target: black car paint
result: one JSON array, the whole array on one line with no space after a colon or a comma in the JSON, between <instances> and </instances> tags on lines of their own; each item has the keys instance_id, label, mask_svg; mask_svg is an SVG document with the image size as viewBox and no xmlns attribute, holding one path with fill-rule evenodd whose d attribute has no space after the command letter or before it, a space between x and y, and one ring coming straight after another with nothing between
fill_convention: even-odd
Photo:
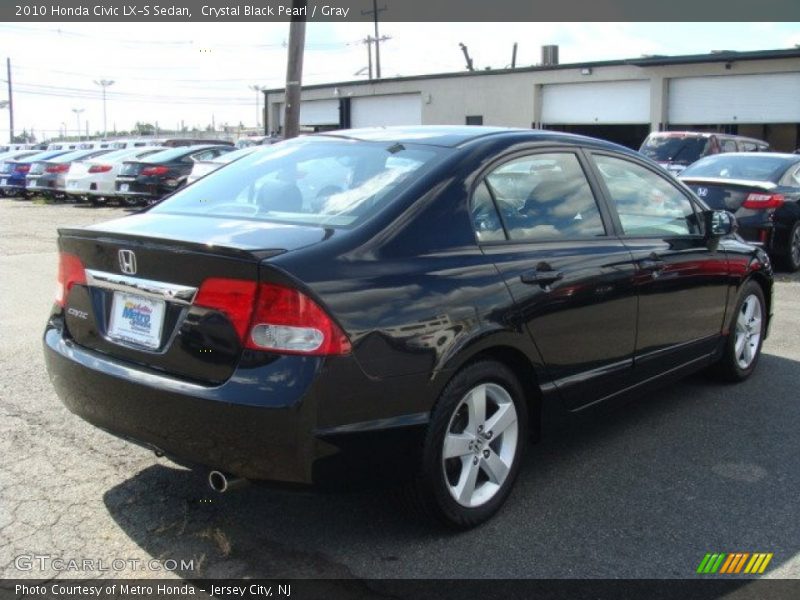
<instances>
[{"instance_id":1,"label":"black car paint","mask_svg":"<svg viewBox=\"0 0 800 600\"><path fill-rule=\"evenodd\" d=\"M204 315L193 308L174 316L173 356L153 368L151 353L112 344L90 326L56 306L44 334L46 361L55 388L68 408L99 427L185 461L251 478L303 483L323 482L364 461L385 472L388 464L413 465L432 406L455 371L479 356L492 356L513 367L530 397L534 421L542 414L567 414L608 399L621 399L652 384L707 366L722 351L731 308L744 281L752 278L762 285L769 304L773 279L766 253L734 238L632 239L623 236L590 161L591 152L612 152L661 174L659 166L624 148L583 137L547 133L468 128L447 130L422 142L451 147L440 167L415 182L391 206L353 230L266 226L263 240L251 231L252 221L219 229L214 218L189 219L142 213L85 230L60 230L60 249L81 254L87 268L113 271L117 248L135 249L143 278L193 285L214 274L225 273L296 285L326 309L347 334L354 348L350 355L331 357L284 355L239 349L220 315L205 315L217 321L216 336L200 323ZM469 209L469 195L491 165L520 153L565 146L581 155L610 231L603 239L541 243L477 243ZM82 286L74 287L67 304L94 317L107 311L104 300ZM521 283L520 275L544 262L564 278L544 285ZM655 278L645 263L656 252L666 263ZM706 207L679 184L700 210Z\"/></svg>"},{"instance_id":2,"label":"black car paint","mask_svg":"<svg viewBox=\"0 0 800 600\"><path fill-rule=\"evenodd\" d=\"M794 160L788 160L784 168L765 181L745 181L698 177L687 175L680 176L694 192L702 195L704 201L710 208L728 210L736 216L739 232L745 240L761 245L774 255L783 256L787 253L790 232L796 223L800 221L800 184L792 178L792 174L800 167L800 156ZM784 198L784 204L776 209L755 209L743 207L742 203L750 193L765 194L781 194Z\"/></svg>"},{"instance_id":3,"label":"black car paint","mask_svg":"<svg viewBox=\"0 0 800 600\"><path fill-rule=\"evenodd\" d=\"M227 144L205 145L199 145L179 144L176 148L185 148L185 152L179 154L166 161L159 161L157 155L136 160L124 161L121 171L115 179L115 190L117 195L123 197L139 198L145 200L157 200L175 191L185 184L194 164L192 160L186 161L186 158L203 151L212 150L218 150L222 153L235 150L234 146ZM141 171L145 168L160 166L167 167L169 171L160 175L142 175ZM123 174L128 166L135 167L135 173ZM121 188L124 184L128 186L128 191L123 192Z\"/></svg>"}]
</instances>

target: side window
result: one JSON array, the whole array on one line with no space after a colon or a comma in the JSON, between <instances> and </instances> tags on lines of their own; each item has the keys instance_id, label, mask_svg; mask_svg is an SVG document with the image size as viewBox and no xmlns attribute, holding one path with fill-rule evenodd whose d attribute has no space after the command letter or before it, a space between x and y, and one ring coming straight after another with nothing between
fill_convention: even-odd
<instances>
[{"instance_id":1,"label":"side window","mask_svg":"<svg viewBox=\"0 0 800 600\"><path fill-rule=\"evenodd\" d=\"M537 154L516 159L502 165L486 176L486 182L495 199L510 238L514 240L541 241L602 236L606 233L598 207L585 175L575 154L565 152Z\"/></svg>"},{"instance_id":2,"label":"side window","mask_svg":"<svg viewBox=\"0 0 800 600\"><path fill-rule=\"evenodd\" d=\"M725 153L728 152L736 152L737 150L736 141L729 139L725 139L721 141L721 152Z\"/></svg>"},{"instance_id":3,"label":"side window","mask_svg":"<svg viewBox=\"0 0 800 600\"><path fill-rule=\"evenodd\" d=\"M739 143L741 151L751 152L758 151L758 147L755 143L751 142L744 141Z\"/></svg>"},{"instance_id":4,"label":"side window","mask_svg":"<svg viewBox=\"0 0 800 600\"><path fill-rule=\"evenodd\" d=\"M472 200L471 212L473 224L479 242L496 241L501 241L506 239L500 218L498 214L486 183L482 182L476 189L473 195Z\"/></svg>"},{"instance_id":5,"label":"side window","mask_svg":"<svg viewBox=\"0 0 800 600\"><path fill-rule=\"evenodd\" d=\"M604 155L595 155L594 159L608 190L621 222L624 234L633 236L688 235L701 233L692 205L688 198L665 178L633 162Z\"/></svg>"}]
</instances>

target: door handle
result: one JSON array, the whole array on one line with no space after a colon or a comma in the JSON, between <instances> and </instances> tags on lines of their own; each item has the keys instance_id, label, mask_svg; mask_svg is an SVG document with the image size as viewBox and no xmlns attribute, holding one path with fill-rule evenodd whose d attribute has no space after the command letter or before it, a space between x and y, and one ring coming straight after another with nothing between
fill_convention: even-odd
<instances>
[{"instance_id":1,"label":"door handle","mask_svg":"<svg viewBox=\"0 0 800 600\"><path fill-rule=\"evenodd\" d=\"M520 276L521 281L526 284L538 284L544 286L555 282L563 278L563 273L558 271L530 269L532 270L523 272Z\"/></svg>"},{"instance_id":2,"label":"door handle","mask_svg":"<svg viewBox=\"0 0 800 600\"><path fill-rule=\"evenodd\" d=\"M638 261L639 268L646 271L660 271L666 268L666 262L657 257L654 254L653 256Z\"/></svg>"}]
</instances>

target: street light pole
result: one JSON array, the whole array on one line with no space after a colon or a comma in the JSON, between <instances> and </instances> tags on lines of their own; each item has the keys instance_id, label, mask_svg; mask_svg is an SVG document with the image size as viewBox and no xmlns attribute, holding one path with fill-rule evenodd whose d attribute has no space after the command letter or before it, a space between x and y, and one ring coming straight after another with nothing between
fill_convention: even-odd
<instances>
[{"instance_id":1,"label":"street light pole","mask_svg":"<svg viewBox=\"0 0 800 600\"><path fill-rule=\"evenodd\" d=\"M255 84L253 85L248 85L249 89L256 92L256 109L257 111L256 128L260 127L261 110L260 112L260 97L262 93L266 89L266 86L262 86Z\"/></svg>"},{"instance_id":2,"label":"street light pole","mask_svg":"<svg viewBox=\"0 0 800 600\"><path fill-rule=\"evenodd\" d=\"M80 108L81 109L75 108L71 109L76 115L77 127L78 141L81 141L80 116L80 114L86 109Z\"/></svg>"},{"instance_id":3,"label":"street light pole","mask_svg":"<svg viewBox=\"0 0 800 600\"><path fill-rule=\"evenodd\" d=\"M94 83L102 88L103 110L103 124L104 138L108 137L107 136L107 130L106 107L106 88L114 84L114 80L108 80L103 79L99 80L94 80Z\"/></svg>"}]
</instances>

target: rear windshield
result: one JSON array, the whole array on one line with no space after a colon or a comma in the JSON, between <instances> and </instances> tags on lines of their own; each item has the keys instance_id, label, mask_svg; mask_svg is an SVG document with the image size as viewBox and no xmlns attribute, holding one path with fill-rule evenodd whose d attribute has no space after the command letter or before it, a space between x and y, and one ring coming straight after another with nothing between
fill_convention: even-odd
<instances>
[{"instance_id":1,"label":"rear windshield","mask_svg":"<svg viewBox=\"0 0 800 600\"><path fill-rule=\"evenodd\" d=\"M202 179L153 208L151 212L232 217L330 227L350 227L378 212L415 178L432 167L444 149L398 143L350 141L332 138L310 136L263 147Z\"/></svg>"},{"instance_id":2,"label":"rear windshield","mask_svg":"<svg viewBox=\"0 0 800 600\"><path fill-rule=\"evenodd\" d=\"M666 162L672 162L680 164L690 164L699 159L705 152L709 139L702 137L691 137L660 135L648 137L640 149L641 153L655 161Z\"/></svg>"},{"instance_id":3,"label":"rear windshield","mask_svg":"<svg viewBox=\"0 0 800 600\"><path fill-rule=\"evenodd\" d=\"M53 162L71 162L83 159L86 159L105 154L110 151L106 149L83 149L66 153L54 158Z\"/></svg>"},{"instance_id":4,"label":"rear windshield","mask_svg":"<svg viewBox=\"0 0 800 600\"><path fill-rule=\"evenodd\" d=\"M708 157L687 168L681 174L681 178L692 177L710 177L719 178L777 182L793 162L782 157L770 156L769 154L745 155L720 154Z\"/></svg>"}]
</instances>

